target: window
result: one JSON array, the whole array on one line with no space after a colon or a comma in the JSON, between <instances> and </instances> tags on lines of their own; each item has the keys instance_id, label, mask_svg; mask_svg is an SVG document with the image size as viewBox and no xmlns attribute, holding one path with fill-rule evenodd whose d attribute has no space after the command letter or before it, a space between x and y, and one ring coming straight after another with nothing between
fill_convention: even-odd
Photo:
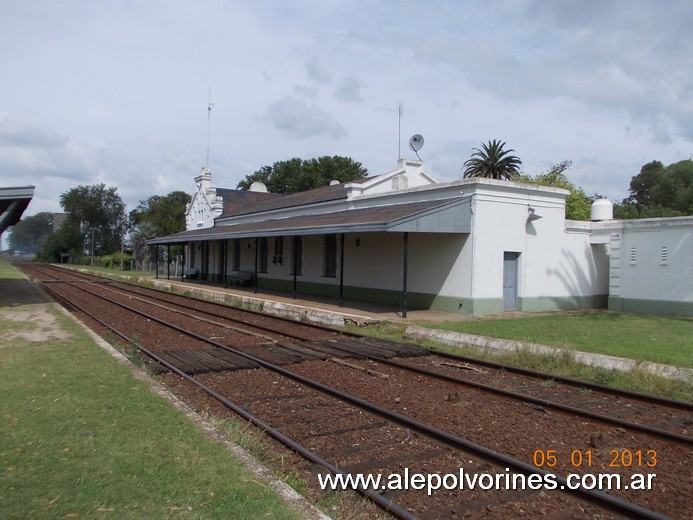
<instances>
[{"instance_id":1,"label":"window","mask_svg":"<svg viewBox=\"0 0 693 520\"><path fill-rule=\"evenodd\" d=\"M323 276L328 277L335 278L337 273L337 239L335 234L331 234L329 235L325 235L323 241Z\"/></svg>"},{"instance_id":2,"label":"window","mask_svg":"<svg viewBox=\"0 0 693 520\"><path fill-rule=\"evenodd\" d=\"M241 255L241 239L235 239L234 242L233 260L232 269L234 271L240 271Z\"/></svg>"},{"instance_id":3,"label":"window","mask_svg":"<svg viewBox=\"0 0 693 520\"><path fill-rule=\"evenodd\" d=\"M259 263L260 261L259 270L260 273L268 273L268 255L269 249L268 244L268 240L265 236L259 239Z\"/></svg>"},{"instance_id":4,"label":"window","mask_svg":"<svg viewBox=\"0 0 693 520\"><path fill-rule=\"evenodd\" d=\"M296 235L293 239L293 247L292 264L292 268L291 275L302 275L302 237Z\"/></svg>"},{"instance_id":5,"label":"window","mask_svg":"<svg viewBox=\"0 0 693 520\"><path fill-rule=\"evenodd\" d=\"M274 253L272 261L274 265L282 265L283 261L283 237L275 237L274 248Z\"/></svg>"}]
</instances>

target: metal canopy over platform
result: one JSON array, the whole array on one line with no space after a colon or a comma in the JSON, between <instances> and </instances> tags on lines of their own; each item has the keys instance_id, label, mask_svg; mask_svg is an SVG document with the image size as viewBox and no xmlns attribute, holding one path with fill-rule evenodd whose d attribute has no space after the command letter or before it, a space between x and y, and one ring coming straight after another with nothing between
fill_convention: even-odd
<instances>
[{"instance_id":1,"label":"metal canopy over platform","mask_svg":"<svg viewBox=\"0 0 693 520\"><path fill-rule=\"evenodd\" d=\"M0 187L0 235L9 227L18 223L33 197L35 186L24 186L20 187Z\"/></svg>"}]
</instances>

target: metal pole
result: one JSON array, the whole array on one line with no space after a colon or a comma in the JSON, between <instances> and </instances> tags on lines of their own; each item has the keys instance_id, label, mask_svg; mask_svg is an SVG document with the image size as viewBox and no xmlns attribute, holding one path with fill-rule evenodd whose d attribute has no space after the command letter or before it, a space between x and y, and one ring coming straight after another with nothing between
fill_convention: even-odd
<instances>
[{"instance_id":1,"label":"metal pole","mask_svg":"<svg viewBox=\"0 0 693 520\"><path fill-rule=\"evenodd\" d=\"M224 239L223 258L223 268L222 268L224 280L224 288L228 288L228 281L227 277L228 273L228 239Z\"/></svg>"},{"instance_id":2,"label":"metal pole","mask_svg":"<svg viewBox=\"0 0 693 520\"><path fill-rule=\"evenodd\" d=\"M408 232L404 232L403 241L404 239L403 264L403 280L402 303L402 317L407 318L407 283L408 261Z\"/></svg>"},{"instance_id":3,"label":"metal pole","mask_svg":"<svg viewBox=\"0 0 693 520\"><path fill-rule=\"evenodd\" d=\"M166 264L167 268L167 279L170 280L170 273L171 253L171 247L169 243L167 246L167 260Z\"/></svg>"},{"instance_id":4,"label":"metal pole","mask_svg":"<svg viewBox=\"0 0 693 520\"><path fill-rule=\"evenodd\" d=\"M258 288L257 285L258 263L259 251L259 237L256 237L255 242L255 258L254 277L253 292L256 293Z\"/></svg>"},{"instance_id":5,"label":"metal pole","mask_svg":"<svg viewBox=\"0 0 693 520\"><path fill-rule=\"evenodd\" d=\"M182 252L181 271L181 281L185 280L186 258L186 250L189 246L190 248L190 243L185 243L182 248Z\"/></svg>"},{"instance_id":6,"label":"metal pole","mask_svg":"<svg viewBox=\"0 0 693 520\"><path fill-rule=\"evenodd\" d=\"M293 259L293 299L296 299L297 295L297 250L298 236L294 234L293 241L293 253L292 251Z\"/></svg>"},{"instance_id":7,"label":"metal pole","mask_svg":"<svg viewBox=\"0 0 693 520\"><path fill-rule=\"evenodd\" d=\"M340 279L339 302L339 307L343 307L344 299L344 262L345 234L341 232L340 239Z\"/></svg>"},{"instance_id":8,"label":"metal pole","mask_svg":"<svg viewBox=\"0 0 693 520\"><path fill-rule=\"evenodd\" d=\"M201 269L202 273L201 278L201 282L203 285L208 275L209 249L208 242L204 241L201 244L202 268Z\"/></svg>"},{"instance_id":9,"label":"metal pole","mask_svg":"<svg viewBox=\"0 0 693 520\"><path fill-rule=\"evenodd\" d=\"M125 221L123 221L121 225L121 245L120 266L120 271L123 271L123 266L124 246L125 225Z\"/></svg>"},{"instance_id":10,"label":"metal pole","mask_svg":"<svg viewBox=\"0 0 693 520\"><path fill-rule=\"evenodd\" d=\"M159 248L158 243L155 247L155 278L158 279L159 269Z\"/></svg>"}]
</instances>

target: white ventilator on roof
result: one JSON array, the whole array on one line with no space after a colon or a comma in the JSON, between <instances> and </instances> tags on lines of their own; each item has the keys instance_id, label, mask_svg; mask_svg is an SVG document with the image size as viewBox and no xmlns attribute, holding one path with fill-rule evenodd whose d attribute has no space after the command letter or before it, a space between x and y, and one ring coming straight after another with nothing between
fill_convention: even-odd
<instances>
[{"instance_id":1,"label":"white ventilator on roof","mask_svg":"<svg viewBox=\"0 0 693 520\"><path fill-rule=\"evenodd\" d=\"M259 181L256 181L251 184L249 188L249 191L253 192L257 192L266 193L268 192L267 188L265 184Z\"/></svg>"},{"instance_id":2,"label":"white ventilator on roof","mask_svg":"<svg viewBox=\"0 0 693 520\"><path fill-rule=\"evenodd\" d=\"M334 186L340 184L340 181L338 180L332 180L329 182L329 186Z\"/></svg>"},{"instance_id":3,"label":"white ventilator on roof","mask_svg":"<svg viewBox=\"0 0 693 520\"><path fill-rule=\"evenodd\" d=\"M613 220L613 204L607 199L596 199L591 206L591 213L590 220L594 221Z\"/></svg>"}]
</instances>

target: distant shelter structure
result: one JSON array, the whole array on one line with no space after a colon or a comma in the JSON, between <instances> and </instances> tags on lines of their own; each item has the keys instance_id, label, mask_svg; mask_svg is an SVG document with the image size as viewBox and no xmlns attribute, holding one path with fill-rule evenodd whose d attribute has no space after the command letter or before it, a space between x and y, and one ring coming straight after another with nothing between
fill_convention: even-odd
<instances>
[{"instance_id":1,"label":"distant shelter structure","mask_svg":"<svg viewBox=\"0 0 693 520\"><path fill-rule=\"evenodd\" d=\"M4 233L7 228L16 224L20 221L23 214L34 196L35 186L21 186L17 187L0 187L0 236Z\"/></svg>"}]
</instances>

